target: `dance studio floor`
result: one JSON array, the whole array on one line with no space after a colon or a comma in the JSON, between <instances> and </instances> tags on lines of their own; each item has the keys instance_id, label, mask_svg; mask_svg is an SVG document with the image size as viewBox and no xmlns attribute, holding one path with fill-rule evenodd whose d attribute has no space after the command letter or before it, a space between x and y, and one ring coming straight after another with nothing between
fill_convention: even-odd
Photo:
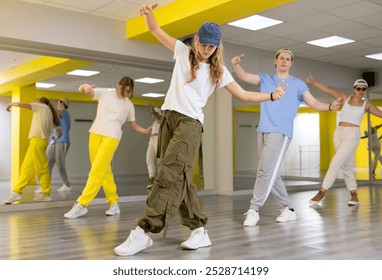
<instances>
[{"instance_id":1,"label":"dance studio floor","mask_svg":"<svg viewBox=\"0 0 382 280\"><path fill-rule=\"evenodd\" d=\"M145 195L121 197L121 215L107 218L104 214L108 207L101 198L96 200L88 207L89 213L77 219L67 220L62 216L70 209L74 201L70 199L41 203L21 203L17 205L0 205L0 260L164 260L213 260L363 260L382 260L382 237L381 233L382 223L382 185L363 185L359 187L360 206L350 207L346 204L350 196L342 184L337 183L335 188L331 189L320 206L310 207L308 201L316 192L316 187L302 191L297 185L289 191L299 220L281 224L274 221L279 214L280 207L272 195L260 211L260 220L257 226L248 228L242 226L251 196L249 190L247 194L239 191L232 196L221 196L207 192L199 192L201 206L209 218L207 229L213 246L193 251L180 250L180 243L188 238L190 230L181 226L178 215L172 220L165 239L162 233L153 235L154 245L148 249L131 257L119 257L114 254L113 248L123 242L135 225L134 219L142 213ZM293 181L287 182L293 187ZM78 194L70 194L72 198Z\"/></svg>"}]
</instances>

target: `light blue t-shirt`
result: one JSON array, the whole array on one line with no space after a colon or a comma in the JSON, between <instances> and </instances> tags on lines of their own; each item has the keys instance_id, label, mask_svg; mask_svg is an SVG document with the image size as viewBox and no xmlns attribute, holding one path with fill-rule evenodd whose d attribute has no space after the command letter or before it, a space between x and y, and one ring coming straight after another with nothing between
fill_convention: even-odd
<instances>
[{"instance_id":1,"label":"light blue t-shirt","mask_svg":"<svg viewBox=\"0 0 382 280\"><path fill-rule=\"evenodd\" d=\"M62 134L61 137L55 140L52 140L53 145L54 144L56 143L60 143L64 142L70 144L70 138L69 134L71 123L70 115L68 111L64 110L62 111L62 115L63 116L59 117L61 130L62 130ZM54 135L55 134L58 132L54 131Z\"/></svg>"},{"instance_id":2,"label":"light blue t-shirt","mask_svg":"<svg viewBox=\"0 0 382 280\"><path fill-rule=\"evenodd\" d=\"M265 102L261 102L260 119L258 128L258 132L267 133L280 133L292 139L293 135L293 127L294 119L298 110L299 106L303 101L303 93L310 90L309 89L305 82L298 78L292 76L286 79L282 79L275 75L271 75L263 73L259 75L260 79L260 92L273 93L281 81L284 80L284 85L288 86L284 96L280 100Z\"/></svg>"}]
</instances>

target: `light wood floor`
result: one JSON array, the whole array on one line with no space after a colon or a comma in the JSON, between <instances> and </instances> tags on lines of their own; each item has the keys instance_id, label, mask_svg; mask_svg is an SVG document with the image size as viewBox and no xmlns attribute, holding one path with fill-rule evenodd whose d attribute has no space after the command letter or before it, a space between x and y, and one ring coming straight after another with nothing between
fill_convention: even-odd
<instances>
[{"instance_id":1,"label":"light wood floor","mask_svg":"<svg viewBox=\"0 0 382 280\"><path fill-rule=\"evenodd\" d=\"M177 215L172 221L165 240L162 234L153 235L154 245L146 250L130 257L119 257L114 254L113 248L123 242L135 225L134 220L142 211L144 201L130 201L121 203L121 215L109 218L103 214L108 209L106 204L90 205L88 214L77 219L69 220L62 217L71 207L67 204L59 204L55 202L45 209L0 212L0 260L122 260L126 259L137 260L256 260L341 260L382 259L382 191L381 186L359 186L360 207L347 207L349 195L345 188L335 188L329 191L323 205L316 207L310 207L308 201L317 191L301 191L289 192L298 216L298 221L281 224L274 222L279 213L280 207L274 198L270 197L265 206L261 208L259 225L247 229L242 226L244 219L243 213L248 210L250 195L231 196L205 195L201 192L200 202L209 218L207 229L213 246L193 251L181 250L179 244L188 238L190 231L181 225Z\"/></svg>"}]
</instances>

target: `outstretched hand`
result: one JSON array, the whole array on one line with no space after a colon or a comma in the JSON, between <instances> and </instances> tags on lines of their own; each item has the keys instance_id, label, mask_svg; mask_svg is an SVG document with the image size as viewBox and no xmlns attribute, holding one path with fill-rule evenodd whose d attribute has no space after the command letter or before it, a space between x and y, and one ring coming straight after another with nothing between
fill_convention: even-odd
<instances>
[{"instance_id":1,"label":"outstretched hand","mask_svg":"<svg viewBox=\"0 0 382 280\"><path fill-rule=\"evenodd\" d=\"M331 106L329 106L331 111L338 111L340 107L342 102L342 98L338 98L338 99L334 101L334 102L329 105Z\"/></svg>"},{"instance_id":2,"label":"outstretched hand","mask_svg":"<svg viewBox=\"0 0 382 280\"><path fill-rule=\"evenodd\" d=\"M146 15L153 12L151 11L156 8L159 5L157 4L145 4L140 7L140 15Z\"/></svg>"},{"instance_id":3,"label":"outstretched hand","mask_svg":"<svg viewBox=\"0 0 382 280\"><path fill-rule=\"evenodd\" d=\"M272 94L273 101L274 100L278 100L284 96L286 90L287 90L288 86L286 83L285 87L283 87L284 81L284 80L282 80L279 84L275 91Z\"/></svg>"},{"instance_id":4,"label":"outstretched hand","mask_svg":"<svg viewBox=\"0 0 382 280\"><path fill-rule=\"evenodd\" d=\"M9 103L6 108L6 109L9 113L11 111L11 107L14 105L11 103Z\"/></svg>"},{"instance_id":5,"label":"outstretched hand","mask_svg":"<svg viewBox=\"0 0 382 280\"><path fill-rule=\"evenodd\" d=\"M306 83L309 84L313 84L314 80L313 75L310 73L309 73L306 79Z\"/></svg>"},{"instance_id":6,"label":"outstretched hand","mask_svg":"<svg viewBox=\"0 0 382 280\"><path fill-rule=\"evenodd\" d=\"M241 59L245 54L243 53L241 54L236 56L231 59L232 66L233 64L234 66L239 64L241 63Z\"/></svg>"}]
</instances>

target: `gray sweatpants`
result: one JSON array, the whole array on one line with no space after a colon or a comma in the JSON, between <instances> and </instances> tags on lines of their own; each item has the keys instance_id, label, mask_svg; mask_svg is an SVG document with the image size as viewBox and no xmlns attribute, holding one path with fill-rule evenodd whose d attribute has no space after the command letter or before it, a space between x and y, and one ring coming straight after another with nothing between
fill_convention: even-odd
<instances>
[{"instance_id":1,"label":"gray sweatpants","mask_svg":"<svg viewBox=\"0 0 382 280\"><path fill-rule=\"evenodd\" d=\"M258 169L253 194L251 201L250 209L257 211L263 206L269 195L271 193L277 197L283 207L287 206L291 208L289 197L284 183L279 173L279 169L286 152L289 146L291 139L279 133L258 133L258 145L260 157L258 165Z\"/></svg>"},{"instance_id":2,"label":"gray sweatpants","mask_svg":"<svg viewBox=\"0 0 382 280\"><path fill-rule=\"evenodd\" d=\"M70 186L70 182L69 182L66 170L65 161L66 157L70 144L69 144L65 142L62 142L58 143L50 144L47 149L48 166L51 175L55 163L56 165L58 170L61 178L64 184L68 186Z\"/></svg>"}]
</instances>

